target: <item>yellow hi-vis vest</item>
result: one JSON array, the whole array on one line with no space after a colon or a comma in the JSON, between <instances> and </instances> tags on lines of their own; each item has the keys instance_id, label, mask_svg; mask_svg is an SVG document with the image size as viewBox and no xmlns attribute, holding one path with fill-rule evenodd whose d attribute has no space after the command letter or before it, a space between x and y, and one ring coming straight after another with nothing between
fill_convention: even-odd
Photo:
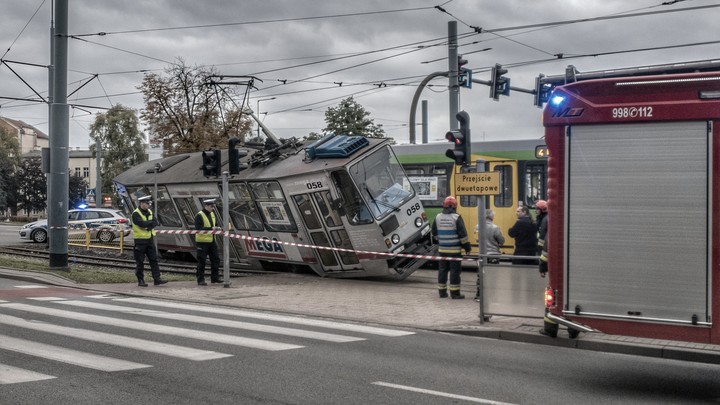
<instances>
[{"instance_id":1,"label":"yellow hi-vis vest","mask_svg":"<svg viewBox=\"0 0 720 405\"><path fill-rule=\"evenodd\" d=\"M133 237L135 240L142 239L149 239L156 234L154 230L147 230L133 223L132 225ZM138 207L134 212L137 212L144 221L149 221L153 219L153 215L152 210L148 210L149 214L147 218Z\"/></svg>"},{"instance_id":2,"label":"yellow hi-vis vest","mask_svg":"<svg viewBox=\"0 0 720 405\"><path fill-rule=\"evenodd\" d=\"M214 228L216 223L215 216L214 212L211 212L211 218L208 218L204 211L199 212L203 220L203 228ZM210 243L214 241L214 234L195 234L195 239L197 243Z\"/></svg>"}]
</instances>

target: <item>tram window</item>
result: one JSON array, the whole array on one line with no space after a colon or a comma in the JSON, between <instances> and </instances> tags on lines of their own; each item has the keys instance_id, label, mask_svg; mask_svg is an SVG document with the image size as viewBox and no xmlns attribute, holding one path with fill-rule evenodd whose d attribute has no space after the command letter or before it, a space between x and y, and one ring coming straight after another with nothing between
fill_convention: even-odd
<instances>
[{"instance_id":1,"label":"tram window","mask_svg":"<svg viewBox=\"0 0 720 405\"><path fill-rule=\"evenodd\" d=\"M524 204L531 207L535 205L535 201L542 199L546 199L547 182L546 169L544 164L527 164L525 168L524 200Z\"/></svg>"},{"instance_id":2,"label":"tram window","mask_svg":"<svg viewBox=\"0 0 720 405\"><path fill-rule=\"evenodd\" d=\"M190 228L194 228L194 224L195 208L192 198L188 197L184 198L176 198L175 200L178 206L183 217Z\"/></svg>"},{"instance_id":3,"label":"tram window","mask_svg":"<svg viewBox=\"0 0 720 405\"><path fill-rule=\"evenodd\" d=\"M249 184L253 195L262 215L263 220L268 230L279 232L297 232L297 226L278 182L255 182Z\"/></svg>"},{"instance_id":4,"label":"tram window","mask_svg":"<svg viewBox=\"0 0 720 405\"><path fill-rule=\"evenodd\" d=\"M356 254L352 252L353 248L346 230L344 229L339 229L331 231L331 237L332 237L334 246L340 248L349 250L351 251L338 251L338 255L339 255L343 264L347 265L358 264L359 262Z\"/></svg>"},{"instance_id":5,"label":"tram window","mask_svg":"<svg viewBox=\"0 0 720 405\"><path fill-rule=\"evenodd\" d=\"M353 225L368 224L374 222L368 209L355 186L349 174L345 170L340 170L332 173L333 180L344 202L345 208L345 213L349 223Z\"/></svg>"},{"instance_id":6,"label":"tram window","mask_svg":"<svg viewBox=\"0 0 720 405\"><path fill-rule=\"evenodd\" d=\"M495 207L509 207L513 206L513 169L511 165L496 165L494 171L499 172L500 176L501 193L493 197Z\"/></svg>"},{"instance_id":7,"label":"tram window","mask_svg":"<svg viewBox=\"0 0 720 405\"><path fill-rule=\"evenodd\" d=\"M402 184L410 183L404 171L389 147L385 147L374 152L349 168L350 173L372 213L375 218L382 219L398 208L415 194L413 188L405 189Z\"/></svg>"},{"instance_id":8,"label":"tram window","mask_svg":"<svg viewBox=\"0 0 720 405\"><path fill-rule=\"evenodd\" d=\"M233 225L235 229L246 230L259 231L263 230L263 225L259 214L247 185L243 183L232 184L229 190L229 214Z\"/></svg>"},{"instance_id":9,"label":"tram window","mask_svg":"<svg viewBox=\"0 0 720 405\"><path fill-rule=\"evenodd\" d=\"M164 187L158 187L157 195L158 199L155 204L156 214L161 225L169 227L182 227L182 222L180 216L175 207L166 188Z\"/></svg>"},{"instance_id":10,"label":"tram window","mask_svg":"<svg viewBox=\"0 0 720 405\"><path fill-rule=\"evenodd\" d=\"M311 230L317 229L321 227L320 223L316 215L310 199L306 193L301 195L297 195L293 197L297 205L304 222L307 228Z\"/></svg>"},{"instance_id":11,"label":"tram window","mask_svg":"<svg viewBox=\"0 0 720 405\"><path fill-rule=\"evenodd\" d=\"M330 205L331 197L329 191L324 191L322 192L317 192L313 193L314 199L320 210L320 212L325 221L325 225L329 227L336 227L342 225L340 218L335 210L330 209Z\"/></svg>"}]
</instances>

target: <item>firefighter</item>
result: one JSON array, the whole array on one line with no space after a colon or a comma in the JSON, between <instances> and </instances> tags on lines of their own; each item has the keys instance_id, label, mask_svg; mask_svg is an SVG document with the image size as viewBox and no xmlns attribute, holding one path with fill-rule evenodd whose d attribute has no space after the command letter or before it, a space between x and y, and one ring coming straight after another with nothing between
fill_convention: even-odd
<instances>
[{"instance_id":1,"label":"firefighter","mask_svg":"<svg viewBox=\"0 0 720 405\"><path fill-rule=\"evenodd\" d=\"M469 253L471 246L468 239L468 235L462 217L456 213L457 201L454 197L448 196L443 203L443 209L442 213L438 214L432 226L432 234L434 239L437 240L439 247L438 252L440 256L451 258L462 258L461 252L464 248L466 254ZM440 298L446 298L448 295L448 291L447 281L449 272L450 283L449 287L451 299L462 299L466 297L460 293L461 275L461 262L458 260L440 260L438 272L438 289Z\"/></svg>"},{"instance_id":2,"label":"firefighter","mask_svg":"<svg viewBox=\"0 0 720 405\"><path fill-rule=\"evenodd\" d=\"M537 216L538 230L538 251L540 254L539 270L541 277L546 277L548 269L548 253L546 240L548 219L547 215L548 205L545 200L539 200L535 202ZM559 325L548 318L547 315L548 310L546 310L543 327L539 332L544 335L555 338L558 335Z\"/></svg>"},{"instance_id":3,"label":"firefighter","mask_svg":"<svg viewBox=\"0 0 720 405\"><path fill-rule=\"evenodd\" d=\"M547 233L547 223L548 221L547 216L548 206L546 201L542 200L538 200L535 204L537 213L536 220L538 227L537 240L538 238L538 254L540 255L539 268L540 276L545 278L548 270L547 263L547 250L545 241Z\"/></svg>"}]
</instances>

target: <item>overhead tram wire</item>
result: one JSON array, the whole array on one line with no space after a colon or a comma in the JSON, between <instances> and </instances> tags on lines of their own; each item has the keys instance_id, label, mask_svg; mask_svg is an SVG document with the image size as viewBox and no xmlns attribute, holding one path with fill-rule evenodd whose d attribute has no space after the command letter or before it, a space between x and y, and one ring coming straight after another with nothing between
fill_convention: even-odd
<instances>
[{"instance_id":1,"label":"overhead tram wire","mask_svg":"<svg viewBox=\"0 0 720 405\"><path fill-rule=\"evenodd\" d=\"M123 34L178 30L204 28L224 27L228 26L249 25L298 21L316 20L320 19L337 18L360 16L395 13L402 12L429 10L434 9L433 5L425 7L421 7L380 11L352 13L321 16L301 17L278 19L251 21L244 22L226 23L211 24L187 26L143 29L83 34L75 34L74 36L80 37L91 36L102 36Z\"/></svg>"},{"instance_id":2,"label":"overhead tram wire","mask_svg":"<svg viewBox=\"0 0 720 405\"><path fill-rule=\"evenodd\" d=\"M23 27L16 37L9 46L4 53L0 59L1 62L9 52L20 37L24 32L29 25L40 10L44 4L45 4L46 0L42 0L41 4L39 5L33 14Z\"/></svg>"}]
</instances>

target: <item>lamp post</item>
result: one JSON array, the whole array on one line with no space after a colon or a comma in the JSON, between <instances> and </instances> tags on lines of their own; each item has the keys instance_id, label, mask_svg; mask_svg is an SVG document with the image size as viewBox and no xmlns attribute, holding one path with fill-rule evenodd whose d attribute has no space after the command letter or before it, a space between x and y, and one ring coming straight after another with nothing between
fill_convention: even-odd
<instances>
[{"instance_id":1,"label":"lamp post","mask_svg":"<svg viewBox=\"0 0 720 405\"><path fill-rule=\"evenodd\" d=\"M268 101L276 99L276 97L273 97L269 98L261 99L257 100L257 108L256 113L259 120L260 112L260 102L263 101ZM260 125L258 125L257 132L257 137L260 138Z\"/></svg>"}]
</instances>

